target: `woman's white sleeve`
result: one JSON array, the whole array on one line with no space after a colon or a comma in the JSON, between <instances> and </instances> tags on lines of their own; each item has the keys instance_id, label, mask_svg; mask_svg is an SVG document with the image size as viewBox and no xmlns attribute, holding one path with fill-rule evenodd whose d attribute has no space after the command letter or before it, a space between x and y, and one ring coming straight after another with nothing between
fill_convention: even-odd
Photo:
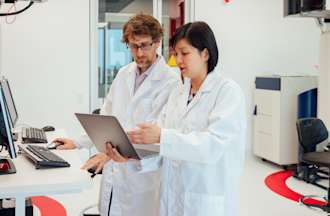
<instances>
[{"instance_id":1,"label":"woman's white sleeve","mask_svg":"<svg viewBox=\"0 0 330 216\"><path fill-rule=\"evenodd\" d=\"M215 164L225 151L232 150L242 152L244 150L246 123L245 103L242 90L234 83L230 83L222 87L223 88L217 96L216 104L208 117L208 127L201 131L193 131L185 134L175 129L161 129L160 150L161 155L172 159L211 164Z\"/></svg>"}]
</instances>

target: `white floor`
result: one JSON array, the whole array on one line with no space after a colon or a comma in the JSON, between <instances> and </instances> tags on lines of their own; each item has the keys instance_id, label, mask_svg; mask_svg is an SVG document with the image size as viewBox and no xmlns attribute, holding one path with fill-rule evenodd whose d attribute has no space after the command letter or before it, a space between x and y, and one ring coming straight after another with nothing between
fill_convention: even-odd
<instances>
[{"instance_id":1,"label":"white floor","mask_svg":"<svg viewBox=\"0 0 330 216\"><path fill-rule=\"evenodd\" d=\"M313 210L278 195L268 189L264 183L265 177L273 173L281 170L281 168L269 163L264 162L257 158L251 156L251 157L246 160L246 166L242 180L241 189L240 206L237 207L240 209L240 216L290 216L288 215L297 216L316 216L325 215L327 214L319 210ZM78 216L82 209L90 205L97 203L99 191L100 176L98 176L93 179L93 188L86 190L81 193L56 196L52 196L61 202L67 210L68 216ZM291 189L302 194L326 195L326 191L318 188L314 186L297 180L293 178L289 178L288 184Z\"/></svg>"},{"instance_id":2,"label":"white floor","mask_svg":"<svg viewBox=\"0 0 330 216\"><path fill-rule=\"evenodd\" d=\"M263 162L259 158L251 157L246 160L246 165L242 181L241 187L240 210L240 216L290 216L288 215L297 216L316 216L325 215L327 214L319 210L310 209L295 202L282 197L268 189L264 182L265 178L269 175L273 173L281 170L281 168L267 162ZM292 190L305 195L319 195L326 196L326 191L293 178L289 178L288 185Z\"/></svg>"}]
</instances>

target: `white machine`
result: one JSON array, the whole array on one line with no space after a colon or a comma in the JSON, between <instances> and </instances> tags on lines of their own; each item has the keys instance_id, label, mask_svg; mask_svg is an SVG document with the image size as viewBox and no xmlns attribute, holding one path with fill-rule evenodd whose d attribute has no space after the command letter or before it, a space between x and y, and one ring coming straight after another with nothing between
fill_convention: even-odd
<instances>
[{"instance_id":1,"label":"white machine","mask_svg":"<svg viewBox=\"0 0 330 216\"><path fill-rule=\"evenodd\" d=\"M298 163L298 141L295 122L296 123L298 113L298 94L317 87L317 77L313 76L274 76L270 77L256 77L256 88L254 92L255 113L254 114L253 151L256 156L283 166L294 164Z\"/></svg>"}]
</instances>

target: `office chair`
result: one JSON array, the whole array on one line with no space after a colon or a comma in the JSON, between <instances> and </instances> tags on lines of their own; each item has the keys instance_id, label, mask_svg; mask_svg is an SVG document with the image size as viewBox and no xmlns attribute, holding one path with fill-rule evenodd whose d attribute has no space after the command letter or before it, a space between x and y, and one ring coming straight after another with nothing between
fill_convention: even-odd
<instances>
[{"instance_id":1,"label":"office chair","mask_svg":"<svg viewBox=\"0 0 330 216\"><path fill-rule=\"evenodd\" d=\"M318 166L305 163L302 158L305 153L314 152L316 151L316 146L324 141L328 139L328 132L324 124L320 119L312 118L304 118L297 120L296 124L297 128L299 144L298 166L293 176L308 183L312 184L321 188L327 190L328 188L324 186L317 183L320 179L327 179L329 178L321 175L328 175L328 172L321 169Z\"/></svg>"},{"instance_id":2,"label":"office chair","mask_svg":"<svg viewBox=\"0 0 330 216\"><path fill-rule=\"evenodd\" d=\"M328 139L328 131L322 120L315 118L304 118L302 119L298 119L296 123L299 143L299 163L296 171L294 175L297 178L327 190L328 191L327 198L324 198L328 204L324 205L319 205L306 203L305 200L312 196L306 196L301 198L301 203L307 206L319 208L329 213L330 213L330 203L327 202L330 201L330 189L329 172L322 171L321 168L324 167L328 168L330 171L330 152L316 152L316 146L324 141ZM316 182L322 179L328 179L329 183L329 187L326 187ZM327 177L322 176L318 173L327 174Z\"/></svg>"}]
</instances>

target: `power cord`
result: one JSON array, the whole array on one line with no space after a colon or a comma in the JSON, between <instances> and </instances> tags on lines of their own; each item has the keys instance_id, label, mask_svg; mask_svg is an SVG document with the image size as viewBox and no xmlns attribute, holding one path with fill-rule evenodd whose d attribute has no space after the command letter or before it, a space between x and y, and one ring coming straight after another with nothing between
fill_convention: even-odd
<instances>
[{"instance_id":1,"label":"power cord","mask_svg":"<svg viewBox=\"0 0 330 216\"><path fill-rule=\"evenodd\" d=\"M94 214L84 213L87 211L99 205L98 204L98 203L94 204L88 206L82 210L79 214L79 216L100 216L100 214ZM108 206L108 211L107 215L109 216L110 214L111 205L112 201L113 193L113 189L111 189L110 196L110 198Z\"/></svg>"},{"instance_id":2,"label":"power cord","mask_svg":"<svg viewBox=\"0 0 330 216\"><path fill-rule=\"evenodd\" d=\"M32 6L34 3L32 0L29 4L30 5L28 5L24 8L18 11L17 11L10 13L0 13L0 17L3 16L8 16L15 15L19 14L23 12Z\"/></svg>"},{"instance_id":3,"label":"power cord","mask_svg":"<svg viewBox=\"0 0 330 216\"><path fill-rule=\"evenodd\" d=\"M7 24L13 24L16 20L16 15L12 16L6 16L5 21ZM16 11L16 2L14 2L10 8L7 13L11 12L12 10L15 11ZM9 17L13 17L11 21L9 21Z\"/></svg>"},{"instance_id":4,"label":"power cord","mask_svg":"<svg viewBox=\"0 0 330 216\"><path fill-rule=\"evenodd\" d=\"M79 216L99 216L99 214L85 214L86 211L95 207L99 204L97 203L95 204L93 204L86 207L79 213Z\"/></svg>"}]
</instances>

